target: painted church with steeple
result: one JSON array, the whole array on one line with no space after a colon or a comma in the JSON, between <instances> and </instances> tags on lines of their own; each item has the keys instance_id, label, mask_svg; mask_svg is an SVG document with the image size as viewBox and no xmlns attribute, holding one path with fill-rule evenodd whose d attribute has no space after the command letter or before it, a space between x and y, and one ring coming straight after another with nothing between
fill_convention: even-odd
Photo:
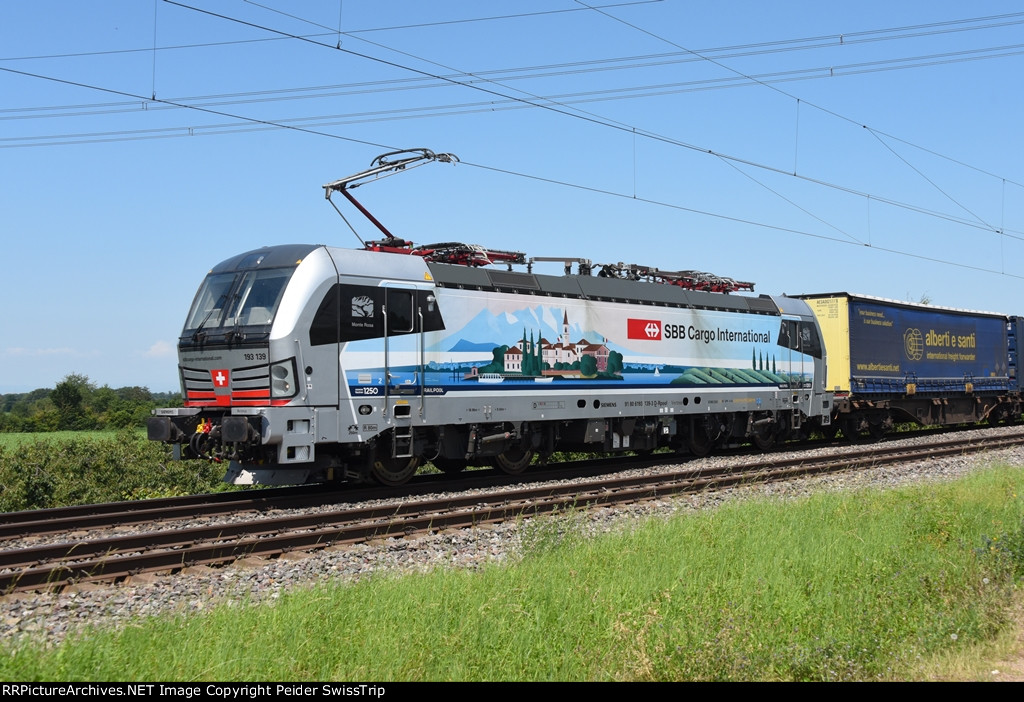
<instances>
[{"instance_id":1,"label":"painted church with steeple","mask_svg":"<svg viewBox=\"0 0 1024 702\"><path fill-rule=\"evenodd\" d=\"M610 349L603 343L593 344L585 339L575 342L570 341L570 327L567 312L563 312L562 332L555 345L542 338L534 343L532 331L528 340L524 329L523 339L507 351L504 357L504 371L510 373L523 373L524 358L536 355L535 343L539 345L541 360L546 369L555 369L557 364L563 364L564 369L579 361L585 355L590 355L595 359L598 372L605 372L607 366Z\"/></svg>"}]
</instances>

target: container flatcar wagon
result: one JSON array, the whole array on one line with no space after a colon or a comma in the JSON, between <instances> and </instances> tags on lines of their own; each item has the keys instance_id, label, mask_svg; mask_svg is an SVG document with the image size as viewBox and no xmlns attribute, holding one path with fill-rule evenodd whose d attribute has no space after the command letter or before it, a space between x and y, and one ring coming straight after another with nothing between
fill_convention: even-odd
<instances>
[{"instance_id":1,"label":"container flatcar wagon","mask_svg":"<svg viewBox=\"0 0 1024 702\"><path fill-rule=\"evenodd\" d=\"M826 388L834 394L832 426L853 440L865 431L878 438L896 423L910 422L922 425L946 425L987 421L994 423L1021 415L1020 392L1016 342L1021 320L999 314L914 304L842 292L798 296L809 304L823 332L827 356Z\"/></svg>"}]
</instances>

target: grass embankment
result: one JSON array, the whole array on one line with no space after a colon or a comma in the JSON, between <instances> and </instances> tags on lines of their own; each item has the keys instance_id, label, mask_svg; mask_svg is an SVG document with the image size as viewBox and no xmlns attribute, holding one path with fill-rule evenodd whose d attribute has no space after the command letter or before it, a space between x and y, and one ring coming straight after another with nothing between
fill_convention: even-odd
<instances>
[{"instance_id":1,"label":"grass embankment","mask_svg":"<svg viewBox=\"0 0 1024 702\"><path fill-rule=\"evenodd\" d=\"M0 678L8 680L749 680L851 680L915 678L928 660L988 642L1010 623L1009 606L1024 574L1024 472L997 468L958 482L891 491L817 495L797 502L749 502L641 525L625 533L590 540L582 537L580 515L523 524L524 556L514 564L371 579L352 586L324 586L283 596L273 604L243 610L238 603L187 616L149 620L120 631L93 632L48 651L20 648L0 657Z\"/></svg>"},{"instance_id":2,"label":"grass embankment","mask_svg":"<svg viewBox=\"0 0 1024 702\"><path fill-rule=\"evenodd\" d=\"M0 434L0 512L208 492L222 487L223 466L201 461L172 461L169 447L148 440L135 429L118 432L58 432L42 434Z\"/></svg>"}]
</instances>

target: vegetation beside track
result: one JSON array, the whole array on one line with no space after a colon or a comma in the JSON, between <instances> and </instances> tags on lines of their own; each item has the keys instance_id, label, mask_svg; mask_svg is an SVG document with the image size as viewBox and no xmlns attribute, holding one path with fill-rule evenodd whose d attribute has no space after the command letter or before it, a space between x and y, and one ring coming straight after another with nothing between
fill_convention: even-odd
<instances>
[{"instance_id":1,"label":"vegetation beside track","mask_svg":"<svg viewBox=\"0 0 1024 702\"><path fill-rule=\"evenodd\" d=\"M148 388L136 386L112 388L106 385L98 387L84 375L71 372L52 388L40 388L27 393L0 394L0 434L7 432L36 432L110 430L144 427L151 410L156 407L181 406L181 395L175 392L152 393Z\"/></svg>"},{"instance_id":2,"label":"vegetation beside track","mask_svg":"<svg viewBox=\"0 0 1024 702\"><path fill-rule=\"evenodd\" d=\"M510 564L375 578L353 585L324 586L283 595L271 605L240 609L240 605L212 607L204 613L152 619L118 631L98 631L77 637L48 652L24 646L0 656L0 678L13 680L557 680L905 680L934 675L934 660L981 650L1012 623L1011 605L1024 580L1024 472L1004 466L959 481L886 491L820 494L796 501L754 500L665 520L650 520L620 534L586 538L586 519L578 513L521 524L522 556Z\"/></svg>"},{"instance_id":3,"label":"vegetation beside track","mask_svg":"<svg viewBox=\"0 0 1024 702\"><path fill-rule=\"evenodd\" d=\"M54 434L0 434L0 512L4 512L156 497L205 493L222 489L223 466L202 461L173 461L169 447L148 440L135 429L118 432L58 432Z\"/></svg>"}]
</instances>

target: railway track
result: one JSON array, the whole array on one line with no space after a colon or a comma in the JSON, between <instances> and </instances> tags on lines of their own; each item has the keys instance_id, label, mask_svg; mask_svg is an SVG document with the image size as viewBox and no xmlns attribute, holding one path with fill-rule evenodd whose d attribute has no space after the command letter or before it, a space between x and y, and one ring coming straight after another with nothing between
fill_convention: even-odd
<instances>
[{"instance_id":1,"label":"railway track","mask_svg":"<svg viewBox=\"0 0 1024 702\"><path fill-rule=\"evenodd\" d=\"M375 500L403 499L443 491L455 491L515 484L571 479L621 471L626 468L661 464L667 456L656 454L649 456L619 456L548 465L544 470L532 470L517 476L510 476L498 470L476 470L455 475L449 474L420 475L401 487L359 486L347 485L337 490L326 489L321 485L231 491L218 493L40 509L0 514L0 550L4 541L17 539L144 524L163 523L205 516L212 517L249 512L259 513L274 510L312 508L334 504L365 502ZM891 439L950 435L948 430L941 432L925 429L909 434L894 435ZM721 456L763 455L754 449L743 447ZM793 445L804 448L820 448L825 445L818 440ZM686 457L676 457L672 460L690 460Z\"/></svg>"},{"instance_id":2,"label":"railway track","mask_svg":"<svg viewBox=\"0 0 1024 702\"><path fill-rule=\"evenodd\" d=\"M997 449L1024 444L1024 433L995 437L959 436L916 446L876 445L822 458L761 456L740 465L708 469L685 468L655 475L598 477L582 482L551 484L552 474L544 474L544 483L471 494L419 499L414 495L384 503L294 514L258 516L250 520L158 530L113 537L108 536L0 550L0 591L57 590L76 583L119 581L140 573L173 572L195 565L223 565L245 557L272 558L291 551L306 551L388 537L402 537L449 528L460 528L575 508L630 503L676 494L712 490L746 483L774 481L833 471L866 468ZM221 498L212 502L230 512L279 509L318 501L305 490L291 490L246 492L241 499ZM93 523L102 516L121 524L110 506L92 514L82 514L76 527L65 521L64 530L98 528ZM171 505L157 504L131 510L132 519L169 509ZM200 500L194 505L204 510L212 503ZM351 494L330 499L351 502ZM330 503L320 494L318 507ZM60 518L73 521L74 516L66 513ZM18 521L10 515L7 527ZM176 508L187 509L185 501Z\"/></svg>"},{"instance_id":3,"label":"railway track","mask_svg":"<svg viewBox=\"0 0 1024 702\"><path fill-rule=\"evenodd\" d=\"M397 487L347 485L334 490L319 484L282 488L262 489L30 510L0 514L0 549L4 542L16 539L150 523L162 523L199 517L213 517L251 512L261 513L276 510L313 508L337 504L361 503L377 500L405 499L439 492L499 487L505 485L570 479L619 471L629 467L641 467L663 463L666 455L593 459L548 465L544 469L513 476L498 470L484 469L455 474L420 475L405 485ZM688 460L677 456L672 460Z\"/></svg>"}]
</instances>

